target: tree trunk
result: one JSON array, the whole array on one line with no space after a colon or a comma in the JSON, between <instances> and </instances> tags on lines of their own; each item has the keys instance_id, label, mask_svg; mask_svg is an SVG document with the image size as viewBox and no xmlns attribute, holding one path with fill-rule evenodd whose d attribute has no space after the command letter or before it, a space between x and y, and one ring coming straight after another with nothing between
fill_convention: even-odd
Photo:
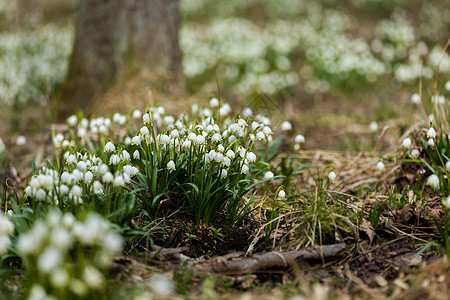
<instances>
[{"instance_id":1,"label":"tree trunk","mask_svg":"<svg viewBox=\"0 0 450 300\"><path fill-rule=\"evenodd\" d=\"M76 38L71 58L68 75L60 94L58 111L62 117L78 109L82 109L88 112L95 99L105 93L115 82L119 78L125 76L133 76L143 71L148 71L152 74L172 79L171 83L175 84L180 77L181 67L181 53L178 41L178 34L180 22L179 0L80 0Z\"/></svg>"}]
</instances>

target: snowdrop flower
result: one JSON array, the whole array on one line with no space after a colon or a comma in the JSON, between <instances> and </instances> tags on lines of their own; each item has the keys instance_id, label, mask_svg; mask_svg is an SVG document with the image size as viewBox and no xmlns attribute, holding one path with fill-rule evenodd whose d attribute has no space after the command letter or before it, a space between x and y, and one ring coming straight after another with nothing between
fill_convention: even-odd
<instances>
[{"instance_id":1,"label":"snowdrop flower","mask_svg":"<svg viewBox=\"0 0 450 300\"><path fill-rule=\"evenodd\" d=\"M419 94L417 93L413 93L415 94L411 95L411 102L412 102L416 104L417 104L421 102L421 98Z\"/></svg>"},{"instance_id":2,"label":"snowdrop flower","mask_svg":"<svg viewBox=\"0 0 450 300\"><path fill-rule=\"evenodd\" d=\"M220 104L218 99L214 97L215 98L211 98L209 102L209 105L212 107L218 107L219 105Z\"/></svg>"},{"instance_id":3,"label":"snowdrop flower","mask_svg":"<svg viewBox=\"0 0 450 300\"><path fill-rule=\"evenodd\" d=\"M429 140L428 138L427 144L432 147L435 145L434 140L435 139L430 138Z\"/></svg>"},{"instance_id":4,"label":"snowdrop flower","mask_svg":"<svg viewBox=\"0 0 450 300\"><path fill-rule=\"evenodd\" d=\"M245 164L243 165L242 165L241 169L241 173L243 174L247 174L249 171L249 167Z\"/></svg>"},{"instance_id":5,"label":"snowdrop flower","mask_svg":"<svg viewBox=\"0 0 450 300\"><path fill-rule=\"evenodd\" d=\"M40 272L44 273L48 273L52 271L54 269L61 263L62 259L62 255L60 250L56 248L50 247L52 248L47 248L39 257L37 263L38 268Z\"/></svg>"},{"instance_id":6,"label":"snowdrop flower","mask_svg":"<svg viewBox=\"0 0 450 300\"><path fill-rule=\"evenodd\" d=\"M274 177L274 173L270 171L268 171L264 174L264 178L267 179L269 179Z\"/></svg>"},{"instance_id":7,"label":"snowdrop flower","mask_svg":"<svg viewBox=\"0 0 450 300\"><path fill-rule=\"evenodd\" d=\"M70 165L75 164L73 165L77 164L77 159L75 155L73 154L69 155L66 159L66 163Z\"/></svg>"},{"instance_id":8,"label":"snowdrop flower","mask_svg":"<svg viewBox=\"0 0 450 300\"><path fill-rule=\"evenodd\" d=\"M205 137L202 135L197 135L196 140L195 138L195 143L198 145L204 145L206 144Z\"/></svg>"},{"instance_id":9,"label":"snowdrop flower","mask_svg":"<svg viewBox=\"0 0 450 300\"><path fill-rule=\"evenodd\" d=\"M133 154L133 158L136 159L140 159L140 154L139 150L135 150Z\"/></svg>"},{"instance_id":10,"label":"snowdrop flower","mask_svg":"<svg viewBox=\"0 0 450 300\"><path fill-rule=\"evenodd\" d=\"M104 151L108 153L111 152L115 151L115 147L113 143L111 142L109 142L105 145L104 150Z\"/></svg>"},{"instance_id":11,"label":"snowdrop flower","mask_svg":"<svg viewBox=\"0 0 450 300\"><path fill-rule=\"evenodd\" d=\"M144 125L149 124L150 124L151 120L150 122L150 117L148 113L147 113L143 115L143 123Z\"/></svg>"},{"instance_id":12,"label":"snowdrop flower","mask_svg":"<svg viewBox=\"0 0 450 300\"><path fill-rule=\"evenodd\" d=\"M445 201L443 201L444 208L445 207L447 207L445 208L450 209L450 196L448 196ZM446 83L449 83L450 81L448 82ZM449 89L450 91L450 88Z\"/></svg>"},{"instance_id":13,"label":"snowdrop flower","mask_svg":"<svg viewBox=\"0 0 450 300\"><path fill-rule=\"evenodd\" d=\"M272 130L269 126L265 126L262 131L266 136L270 135L272 134Z\"/></svg>"},{"instance_id":14,"label":"snowdrop flower","mask_svg":"<svg viewBox=\"0 0 450 300\"><path fill-rule=\"evenodd\" d=\"M379 161L376 166L376 168L380 171L382 171L383 170L385 166L383 162L381 161Z\"/></svg>"},{"instance_id":15,"label":"snowdrop flower","mask_svg":"<svg viewBox=\"0 0 450 300\"><path fill-rule=\"evenodd\" d=\"M256 155L252 152L248 152L246 156L246 160L247 159L249 163L252 163L256 161Z\"/></svg>"},{"instance_id":16,"label":"snowdrop flower","mask_svg":"<svg viewBox=\"0 0 450 300\"><path fill-rule=\"evenodd\" d=\"M126 145L130 145L132 140L130 136L129 138L128 135L124 140L124 144Z\"/></svg>"},{"instance_id":17,"label":"snowdrop flower","mask_svg":"<svg viewBox=\"0 0 450 300\"><path fill-rule=\"evenodd\" d=\"M216 133L211 137L211 141L214 142L218 142L222 140L222 138L221 134L217 133Z\"/></svg>"},{"instance_id":18,"label":"snowdrop flower","mask_svg":"<svg viewBox=\"0 0 450 300\"><path fill-rule=\"evenodd\" d=\"M183 148L188 149L191 147L192 142L189 140L185 140L182 145Z\"/></svg>"},{"instance_id":19,"label":"snowdrop flower","mask_svg":"<svg viewBox=\"0 0 450 300\"><path fill-rule=\"evenodd\" d=\"M263 132L262 131L258 131L256 134L256 139L260 141L260 140L264 140L265 138L265 136Z\"/></svg>"},{"instance_id":20,"label":"snowdrop flower","mask_svg":"<svg viewBox=\"0 0 450 300\"><path fill-rule=\"evenodd\" d=\"M171 171L177 170L176 169L175 164L173 160L169 161L167 164L167 168Z\"/></svg>"},{"instance_id":21,"label":"snowdrop flower","mask_svg":"<svg viewBox=\"0 0 450 300\"><path fill-rule=\"evenodd\" d=\"M431 174L427 179L427 180L426 184L430 186L434 189L437 189L440 185L440 181L438 176L434 174Z\"/></svg>"},{"instance_id":22,"label":"snowdrop flower","mask_svg":"<svg viewBox=\"0 0 450 300\"><path fill-rule=\"evenodd\" d=\"M226 169L222 169L221 172L221 176L220 174L221 178L225 178L227 175L227 170Z\"/></svg>"},{"instance_id":23,"label":"snowdrop flower","mask_svg":"<svg viewBox=\"0 0 450 300\"><path fill-rule=\"evenodd\" d=\"M114 178L111 172L110 173L109 171L105 173L102 178L103 182L107 183L111 183L114 179Z\"/></svg>"},{"instance_id":24,"label":"snowdrop flower","mask_svg":"<svg viewBox=\"0 0 450 300\"><path fill-rule=\"evenodd\" d=\"M445 102L445 97L441 95L433 95L432 98L432 102L439 104L444 104Z\"/></svg>"},{"instance_id":25,"label":"snowdrop flower","mask_svg":"<svg viewBox=\"0 0 450 300\"><path fill-rule=\"evenodd\" d=\"M141 118L141 114L142 115L140 110L139 109L135 109L132 113L132 118L137 119Z\"/></svg>"},{"instance_id":26,"label":"snowdrop flower","mask_svg":"<svg viewBox=\"0 0 450 300\"><path fill-rule=\"evenodd\" d=\"M46 192L42 189L38 189L36 192L35 196L37 200L44 200L46 197Z\"/></svg>"},{"instance_id":27,"label":"snowdrop flower","mask_svg":"<svg viewBox=\"0 0 450 300\"><path fill-rule=\"evenodd\" d=\"M25 145L27 141L25 136L21 135L17 137L16 141L16 145L19 146Z\"/></svg>"},{"instance_id":28,"label":"snowdrop flower","mask_svg":"<svg viewBox=\"0 0 450 300\"><path fill-rule=\"evenodd\" d=\"M106 125L103 124L99 126L98 131L99 132L103 134L106 134L108 130Z\"/></svg>"},{"instance_id":29,"label":"snowdrop flower","mask_svg":"<svg viewBox=\"0 0 450 300\"><path fill-rule=\"evenodd\" d=\"M377 131L378 129L378 125L376 121L372 121L369 125L370 130L373 132Z\"/></svg>"},{"instance_id":30,"label":"snowdrop flower","mask_svg":"<svg viewBox=\"0 0 450 300\"><path fill-rule=\"evenodd\" d=\"M159 296L168 296L174 292L175 286L172 280L172 279L169 278L165 276L160 276L158 275L153 277L149 283L149 285L154 293Z\"/></svg>"},{"instance_id":31,"label":"snowdrop flower","mask_svg":"<svg viewBox=\"0 0 450 300\"><path fill-rule=\"evenodd\" d=\"M121 155L121 159L125 161L128 161L132 158L131 157L128 151L124 150L123 150Z\"/></svg>"},{"instance_id":32,"label":"snowdrop flower","mask_svg":"<svg viewBox=\"0 0 450 300\"><path fill-rule=\"evenodd\" d=\"M82 188L80 186L76 185L74 185L71 190L72 195L76 197L81 197L82 195Z\"/></svg>"},{"instance_id":33,"label":"snowdrop flower","mask_svg":"<svg viewBox=\"0 0 450 300\"><path fill-rule=\"evenodd\" d=\"M244 117L248 117L252 115L253 113L252 109L249 107L245 107L242 112L242 114Z\"/></svg>"},{"instance_id":34,"label":"snowdrop flower","mask_svg":"<svg viewBox=\"0 0 450 300\"><path fill-rule=\"evenodd\" d=\"M109 162L111 164L115 165L119 163L120 161L120 157L118 155L114 154L112 155L111 156Z\"/></svg>"},{"instance_id":35,"label":"snowdrop flower","mask_svg":"<svg viewBox=\"0 0 450 300\"><path fill-rule=\"evenodd\" d=\"M96 268L92 266L88 266L84 269L83 276L83 280L87 285L93 289L99 289L103 286L104 280L104 278L101 272Z\"/></svg>"},{"instance_id":36,"label":"snowdrop flower","mask_svg":"<svg viewBox=\"0 0 450 300\"><path fill-rule=\"evenodd\" d=\"M413 159L417 159L420 155L420 151L417 149L413 149L410 154Z\"/></svg>"},{"instance_id":37,"label":"snowdrop flower","mask_svg":"<svg viewBox=\"0 0 450 300\"><path fill-rule=\"evenodd\" d=\"M114 179L113 185L116 187L121 187L125 186L125 181L122 175L117 175Z\"/></svg>"},{"instance_id":38,"label":"snowdrop flower","mask_svg":"<svg viewBox=\"0 0 450 300\"><path fill-rule=\"evenodd\" d=\"M108 166L105 164L101 164L98 168L98 172L100 175L104 175L107 171L108 173Z\"/></svg>"},{"instance_id":39,"label":"snowdrop flower","mask_svg":"<svg viewBox=\"0 0 450 300\"><path fill-rule=\"evenodd\" d=\"M286 195L285 191L281 189L278 193L277 198L278 200L282 200L286 199Z\"/></svg>"},{"instance_id":40,"label":"snowdrop flower","mask_svg":"<svg viewBox=\"0 0 450 300\"><path fill-rule=\"evenodd\" d=\"M14 227L13 223L5 216L6 215L0 214L0 235L8 235L13 233L14 231Z\"/></svg>"},{"instance_id":41,"label":"snowdrop flower","mask_svg":"<svg viewBox=\"0 0 450 300\"><path fill-rule=\"evenodd\" d=\"M410 148L412 144L412 141L410 137L405 138L402 142L402 145L406 148Z\"/></svg>"},{"instance_id":42,"label":"snowdrop flower","mask_svg":"<svg viewBox=\"0 0 450 300\"><path fill-rule=\"evenodd\" d=\"M333 171L331 171L328 175L328 179L332 182L334 182L336 178L337 177L335 172Z\"/></svg>"},{"instance_id":43,"label":"snowdrop flower","mask_svg":"<svg viewBox=\"0 0 450 300\"><path fill-rule=\"evenodd\" d=\"M150 137L150 133L149 129L145 126L143 126L140 130L140 135L143 137L147 139Z\"/></svg>"},{"instance_id":44,"label":"snowdrop flower","mask_svg":"<svg viewBox=\"0 0 450 300\"><path fill-rule=\"evenodd\" d=\"M450 160L446 162L445 167L447 170L448 171L450 171Z\"/></svg>"},{"instance_id":45,"label":"snowdrop flower","mask_svg":"<svg viewBox=\"0 0 450 300\"><path fill-rule=\"evenodd\" d=\"M74 115L70 116L67 120L67 124L68 122L69 126L73 126L77 123L78 119L76 115Z\"/></svg>"},{"instance_id":46,"label":"snowdrop flower","mask_svg":"<svg viewBox=\"0 0 450 300\"><path fill-rule=\"evenodd\" d=\"M85 183L89 183L93 180L93 176L92 172L88 171L84 174L84 179Z\"/></svg>"},{"instance_id":47,"label":"snowdrop flower","mask_svg":"<svg viewBox=\"0 0 450 300\"><path fill-rule=\"evenodd\" d=\"M94 193L99 194L101 194L103 191L103 185L98 181L94 181L93 185L94 191Z\"/></svg>"},{"instance_id":48,"label":"snowdrop flower","mask_svg":"<svg viewBox=\"0 0 450 300\"><path fill-rule=\"evenodd\" d=\"M59 148L61 147L62 143L64 140L64 136L61 134L60 133L56 134L53 138L53 141L56 147Z\"/></svg>"},{"instance_id":49,"label":"snowdrop flower","mask_svg":"<svg viewBox=\"0 0 450 300\"><path fill-rule=\"evenodd\" d=\"M228 103L224 103L219 110L219 114L223 116L228 115L231 111L231 107Z\"/></svg>"},{"instance_id":50,"label":"snowdrop flower","mask_svg":"<svg viewBox=\"0 0 450 300\"><path fill-rule=\"evenodd\" d=\"M281 123L280 127L282 131L288 131L292 130L292 125L289 121L285 121Z\"/></svg>"},{"instance_id":51,"label":"snowdrop flower","mask_svg":"<svg viewBox=\"0 0 450 300\"><path fill-rule=\"evenodd\" d=\"M436 132L432 126L427 132L427 138L432 138L433 140L436 136Z\"/></svg>"},{"instance_id":52,"label":"snowdrop flower","mask_svg":"<svg viewBox=\"0 0 450 300\"><path fill-rule=\"evenodd\" d=\"M217 149L219 152L223 152L225 149L223 145L221 144L220 143L217 147Z\"/></svg>"},{"instance_id":53,"label":"snowdrop flower","mask_svg":"<svg viewBox=\"0 0 450 300\"><path fill-rule=\"evenodd\" d=\"M139 135L135 136L131 139L131 144L134 145L140 145L141 143L141 139Z\"/></svg>"},{"instance_id":54,"label":"snowdrop flower","mask_svg":"<svg viewBox=\"0 0 450 300\"><path fill-rule=\"evenodd\" d=\"M433 114L429 114L431 115L428 115L428 118L429 122L435 122L435 118Z\"/></svg>"},{"instance_id":55,"label":"snowdrop flower","mask_svg":"<svg viewBox=\"0 0 450 300\"><path fill-rule=\"evenodd\" d=\"M295 136L294 141L297 144L306 142L305 141L305 137L303 135L299 134Z\"/></svg>"},{"instance_id":56,"label":"snowdrop flower","mask_svg":"<svg viewBox=\"0 0 450 300\"><path fill-rule=\"evenodd\" d=\"M79 161L77 164L77 169L81 171L81 172L85 172L88 166L86 162L82 161Z\"/></svg>"},{"instance_id":57,"label":"snowdrop flower","mask_svg":"<svg viewBox=\"0 0 450 300\"><path fill-rule=\"evenodd\" d=\"M225 166L229 167L231 164L231 160L228 156L224 156L222 160L222 164Z\"/></svg>"}]
</instances>

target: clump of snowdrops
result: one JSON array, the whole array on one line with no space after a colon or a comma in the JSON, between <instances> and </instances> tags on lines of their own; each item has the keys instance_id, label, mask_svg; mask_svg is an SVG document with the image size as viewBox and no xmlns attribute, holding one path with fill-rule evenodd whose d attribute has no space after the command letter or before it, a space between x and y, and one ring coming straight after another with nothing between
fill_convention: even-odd
<instances>
[{"instance_id":1,"label":"clump of snowdrops","mask_svg":"<svg viewBox=\"0 0 450 300\"><path fill-rule=\"evenodd\" d=\"M111 265L113 256L119 254L122 249L122 237L114 230L109 222L94 212L89 213L84 216L76 217L69 212L63 213L57 209L51 209L47 214L35 222L29 230L21 233L17 241L17 253L23 259L26 275L27 294L25 299L105 299L104 293L107 286L108 269Z\"/></svg>"}]
</instances>

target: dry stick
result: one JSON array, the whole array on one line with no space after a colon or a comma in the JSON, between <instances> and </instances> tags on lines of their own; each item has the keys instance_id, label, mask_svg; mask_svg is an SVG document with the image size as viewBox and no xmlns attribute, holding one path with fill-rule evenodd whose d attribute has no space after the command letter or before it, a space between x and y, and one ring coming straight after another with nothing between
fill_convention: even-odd
<instances>
[{"instance_id":1,"label":"dry stick","mask_svg":"<svg viewBox=\"0 0 450 300\"><path fill-rule=\"evenodd\" d=\"M220 261L209 263L205 263L194 266L195 270L206 273L226 273L241 274L250 273L267 268L274 267L284 267L289 265L287 264L298 259L323 259L337 256L342 251L346 248L346 244L342 243L340 244L328 245L308 248L296 251L278 252L274 252L262 254L258 254L248 258L244 258L236 260Z\"/></svg>"}]
</instances>

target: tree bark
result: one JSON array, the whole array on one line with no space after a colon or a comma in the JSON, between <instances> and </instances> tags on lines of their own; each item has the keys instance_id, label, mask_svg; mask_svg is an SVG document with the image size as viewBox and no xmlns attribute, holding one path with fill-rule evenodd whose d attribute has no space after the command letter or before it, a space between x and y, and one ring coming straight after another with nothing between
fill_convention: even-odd
<instances>
[{"instance_id":1,"label":"tree bark","mask_svg":"<svg viewBox=\"0 0 450 300\"><path fill-rule=\"evenodd\" d=\"M124 76L134 76L140 72L147 71L158 76L164 76L176 83L181 76L181 53L178 40L178 34L180 23L179 0L80 0L76 37L70 62L69 70L66 81L62 88L59 100L59 115L66 115L78 109L89 110L95 99L103 94L120 78Z\"/></svg>"}]
</instances>

